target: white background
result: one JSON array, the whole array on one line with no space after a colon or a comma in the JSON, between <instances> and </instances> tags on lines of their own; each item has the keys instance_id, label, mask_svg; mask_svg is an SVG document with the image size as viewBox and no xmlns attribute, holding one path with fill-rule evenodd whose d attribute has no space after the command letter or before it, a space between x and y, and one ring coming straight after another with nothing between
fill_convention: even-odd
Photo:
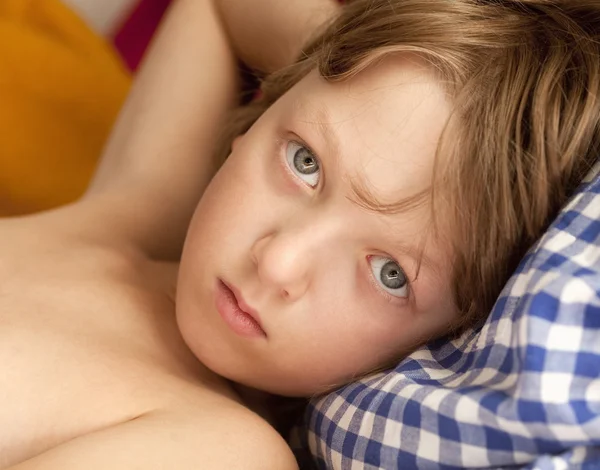
<instances>
[{"instance_id":1,"label":"white background","mask_svg":"<svg viewBox=\"0 0 600 470\"><path fill-rule=\"evenodd\" d=\"M117 29L135 6L138 0L61 0L78 13L82 18L86 20L91 27L99 33L103 35L108 35Z\"/></svg>"}]
</instances>

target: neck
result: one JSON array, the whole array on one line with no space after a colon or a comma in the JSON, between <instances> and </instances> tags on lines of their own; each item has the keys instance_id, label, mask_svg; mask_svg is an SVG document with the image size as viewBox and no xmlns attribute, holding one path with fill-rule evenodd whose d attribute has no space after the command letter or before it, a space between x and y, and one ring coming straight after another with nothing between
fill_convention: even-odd
<instances>
[{"instance_id":1,"label":"neck","mask_svg":"<svg viewBox=\"0 0 600 470\"><path fill-rule=\"evenodd\" d=\"M231 382L231 386L241 399L244 404L251 410L273 425L274 425L273 412L268 406L271 395L266 392L243 385L235 382Z\"/></svg>"},{"instance_id":2,"label":"neck","mask_svg":"<svg viewBox=\"0 0 600 470\"><path fill-rule=\"evenodd\" d=\"M304 410L308 400L304 398L292 398L275 395L237 383L231 382L232 387L247 407L267 421L272 426L286 439L291 429L299 420Z\"/></svg>"}]
</instances>

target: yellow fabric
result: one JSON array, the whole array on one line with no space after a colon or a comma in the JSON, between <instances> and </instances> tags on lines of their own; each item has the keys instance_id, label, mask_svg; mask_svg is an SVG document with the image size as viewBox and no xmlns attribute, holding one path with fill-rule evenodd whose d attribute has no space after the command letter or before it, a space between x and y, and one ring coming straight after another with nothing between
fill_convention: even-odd
<instances>
[{"instance_id":1,"label":"yellow fabric","mask_svg":"<svg viewBox=\"0 0 600 470\"><path fill-rule=\"evenodd\" d=\"M87 186L111 127L130 86L130 76L110 46L86 26L77 16L58 0L0 0L0 216L22 214L49 208L72 201L81 195Z\"/></svg>"}]
</instances>

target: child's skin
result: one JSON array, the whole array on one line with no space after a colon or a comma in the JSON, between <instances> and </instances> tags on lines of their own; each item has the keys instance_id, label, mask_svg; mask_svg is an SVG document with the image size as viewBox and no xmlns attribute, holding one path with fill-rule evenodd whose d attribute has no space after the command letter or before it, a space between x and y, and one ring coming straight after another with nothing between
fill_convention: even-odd
<instances>
[{"instance_id":1,"label":"child's skin","mask_svg":"<svg viewBox=\"0 0 600 470\"><path fill-rule=\"evenodd\" d=\"M430 221L428 204L403 213L386 216L361 206L352 192L351 181L361 179L384 202L395 202L429 187L436 143L449 111L443 92L423 66L403 57L393 57L349 81L331 86L313 72L268 110L234 146L234 150L203 196L191 225L182 260L178 290L177 320L185 341L204 365L237 382L279 394L305 396L341 383L405 354L423 339L439 334L452 318L448 258L442 246L429 239L424 251L429 261L421 264L417 280L409 286L384 290L379 279L382 267L376 262L393 258L401 265L410 281L416 278L420 245ZM236 288L246 303L257 311L266 335L252 340L234 333L213 309L217 278ZM300 174L290 158L296 153L313 158L299 143L310 146L319 159L319 169L310 175Z\"/></svg>"},{"instance_id":2,"label":"child's skin","mask_svg":"<svg viewBox=\"0 0 600 470\"><path fill-rule=\"evenodd\" d=\"M361 208L353 201L350 180L363 179L380 201L395 202L430 185L436 143L450 109L444 93L430 71L413 56L391 57L349 80L332 86L312 73L267 112L249 132L237 140L230 158L207 190L193 218L180 265L166 260L178 258L192 212L212 175L210 155L226 113L236 100L236 65L211 3L205 0L178 0L122 115L88 195L75 204L33 217L0 220L0 361L3 365L0 393L0 469L219 469L230 468L286 470L296 465L286 444L264 419L248 408L228 379L266 391L294 395L309 395L396 358L424 339L439 334L455 316L449 285L449 254L437 237L424 237L430 224L428 206L388 216ZM300 37L309 24L335 14L335 5L303 0L282 13L277 26ZM264 332L225 320L223 280L258 312ZM238 53L247 59L254 54L244 38L244 28L267 28L258 21L238 27L234 1L220 3ZM400 264L410 282L383 292L380 267L392 258ZM285 65L297 51L292 46L265 53L267 67ZM425 257L416 281L416 261L424 242ZM298 173L294 158L297 165L306 164L310 175ZM308 145L316 155L307 154L297 144Z\"/></svg>"}]
</instances>

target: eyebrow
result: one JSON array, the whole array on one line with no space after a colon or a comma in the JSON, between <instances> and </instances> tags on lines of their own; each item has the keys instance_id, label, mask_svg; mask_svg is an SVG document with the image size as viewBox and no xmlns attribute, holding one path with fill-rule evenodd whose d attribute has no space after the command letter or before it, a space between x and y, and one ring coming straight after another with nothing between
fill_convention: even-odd
<instances>
[{"instance_id":1,"label":"eyebrow","mask_svg":"<svg viewBox=\"0 0 600 470\"><path fill-rule=\"evenodd\" d=\"M427 188L415 194L392 203L384 203L377 197L366 179L357 174L352 178L348 179L351 187L352 195L347 197L350 201L362 208L378 214L391 215L408 211L416 208L425 203L430 192L430 188ZM330 150L328 153L332 155L338 162L342 153L341 139L328 123L330 115L325 106L315 106L303 101L302 106L310 107L310 114L314 119L304 122L314 125L322 139L326 142Z\"/></svg>"},{"instance_id":2,"label":"eyebrow","mask_svg":"<svg viewBox=\"0 0 600 470\"><path fill-rule=\"evenodd\" d=\"M416 268L414 271L414 280L418 279L421 266L422 265L426 266L430 271L436 274L440 274L441 266L438 264L433 262L432 259L425 254L424 245L427 239L423 238L423 246L413 245L407 245L397 242L393 244L394 250L399 252L413 259L416 263Z\"/></svg>"},{"instance_id":3,"label":"eyebrow","mask_svg":"<svg viewBox=\"0 0 600 470\"><path fill-rule=\"evenodd\" d=\"M392 215L410 212L420 207L426 203L430 194L430 187L410 196L401 199L393 203L383 203L376 198L363 178L351 180L351 186L354 198L349 196L346 198L356 205L378 215ZM396 241L391 243L395 251L411 257L417 264L413 281L418 278L421 264L426 266L431 270L435 272L439 272L440 267L429 258L425 253L424 247L419 247L416 245L407 245ZM425 243L426 239L422 241Z\"/></svg>"},{"instance_id":4,"label":"eyebrow","mask_svg":"<svg viewBox=\"0 0 600 470\"><path fill-rule=\"evenodd\" d=\"M300 106L309 109L311 120L304 120L305 123L315 126L322 139L326 142L328 147L333 150L331 153L338 159L341 152L341 145L339 136L335 132L330 129L331 125L327 123L330 119L330 114L325 106L322 105L316 106L314 104L303 101Z\"/></svg>"},{"instance_id":5,"label":"eyebrow","mask_svg":"<svg viewBox=\"0 0 600 470\"><path fill-rule=\"evenodd\" d=\"M423 205L431 194L431 188L427 188L412 195L391 203L382 202L374 193L367 180L359 175L349 179L352 194L345 197L352 203L370 212L381 215L392 215L409 212ZM326 142L330 150L329 152L338 162L341 155L341 139L328 123L330 115L326 107L322 106L315 106L311 103L301 102L302 106L310 107L310 114L314 119L304 122L314 125L322 139ZM422 264L435 272L439 272L439 266L426 256L423 248L418 248L413 245L408 246L397 242L393 244L394 250L410 257L418 264L415 273L415 279L417 278Z\"/></svg>"}]
</instances>

